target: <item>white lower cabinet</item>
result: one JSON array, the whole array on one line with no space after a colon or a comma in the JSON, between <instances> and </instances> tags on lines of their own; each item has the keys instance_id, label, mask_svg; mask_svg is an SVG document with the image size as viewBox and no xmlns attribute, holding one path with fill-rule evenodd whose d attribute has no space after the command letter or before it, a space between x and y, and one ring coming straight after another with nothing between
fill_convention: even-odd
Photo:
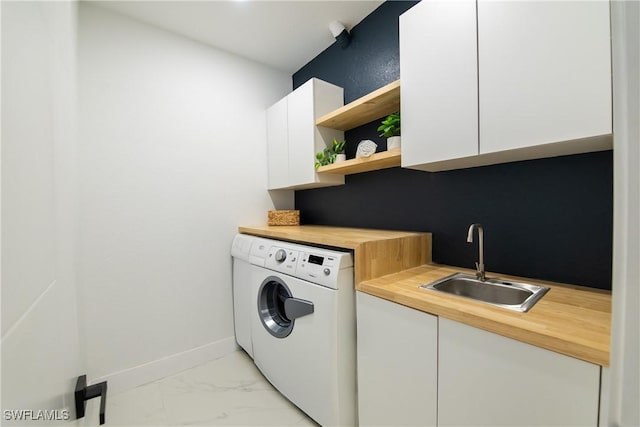
<instances>
[{"instance_id":1,"label":"white lower cabinet","mask_svg":"<svg viewBox=\"0 0 640 427\"><path fill-rule=\"evenodd\" d=\"M601 366L596 365L457 322L432 315L357 291L358 406L360 426L572 426L597 426L599 418Z\"/></svg>"},{"instance_id":2,"label":"white lower cabinet","mask_svg":"<svg viewBox=\"0 0 640 427\"><path fill-rule=\"evenodd\" d=\"M609 420L610 391L610 367L603 367L601 373L600 396L599 424L600 427L607 427Z\"/></svg>"},{"instance_id":3,"label":"white lower cabinet","mask_svg":"<svg viewBox=\"0 0 640 427\"><path fill-rule=\"evenodd\" d=\"M439 318L438 407L438 426L597 426L598 422L600 384L600 366L589 363L446 319Z\"/></svg>"},{"instance_id":4,"label":"white lower cabinet","mask_svg":"<svg viewBox=\"0 0 640 427\"><path fill-rule=\"evenodd\" d=\"M358 409L360 426L436 426L437 417L437 333L438 317L357 291L357 340L358 362Z\"/></svg>"}]
</instances>

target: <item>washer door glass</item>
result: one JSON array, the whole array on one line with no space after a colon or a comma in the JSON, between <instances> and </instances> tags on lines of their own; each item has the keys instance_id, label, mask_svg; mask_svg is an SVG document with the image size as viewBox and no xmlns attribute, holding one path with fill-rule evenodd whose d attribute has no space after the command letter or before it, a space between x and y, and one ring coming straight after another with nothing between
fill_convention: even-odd
<instances>
[{"instance_id":1,"label":"washer door glass","mask_svg":"<svg viewBox=\"0 0 640 427\"><path fill-rule=\"evenodd\" d=\"M294 320L287 317L285 307L286 300L292 298L292 294L286 285L277 277L272 276L265 279L260 287L258 294L258 313L262 324L269 333L275 337L280 338L285 338L290 334L293 328Z\"/></svg>"}]
</instances>

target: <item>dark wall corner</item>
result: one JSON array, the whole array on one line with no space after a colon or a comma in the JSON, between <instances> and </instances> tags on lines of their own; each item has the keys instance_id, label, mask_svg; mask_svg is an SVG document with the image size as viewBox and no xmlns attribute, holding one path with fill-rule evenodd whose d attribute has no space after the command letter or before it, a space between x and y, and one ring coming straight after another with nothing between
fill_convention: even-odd
<instances>
[{"instance_id":1,"label":"dark wall corner","mask_svg":"<svg viewBox=\"0 0 640 427\"><path fill-rule=\"evenodd\" d=\"M301 211L301 223L356 227L433 232L433 262L473 269L478 247L466 243L466 233L470 223L481 222L485 229L486 268L490 271L611 290L613 213L613 151L599 152L433 173L399 168L394 168L347 176L343 186L295 191L295 207ZM398 16L418 2L410 1L386 1L352 30L353 40L346 50L335 43L293 75L294 89L314 76L343 87L347 103L399 78ZM376 135L377 121L346 132L347 156L353 158L357 143L362 139L371 139L378 144L378 151L386 149L386 142Z\"/></svg>"},{"instance_id":2,"label":"dark wall corner","mask_svg":"<svg viewBox=\"0 0 640 427\"><path fill-rule=\"evenodd\" d=\"M386 1L362 21L351 29L351 43L343 50L336 42L292 75L294 90L311 78L316 77L345 89L345 104L400 78L399 67L399 32L398 17L404 12L417 3L417 1Z\"/></svg>"}]
</instances>

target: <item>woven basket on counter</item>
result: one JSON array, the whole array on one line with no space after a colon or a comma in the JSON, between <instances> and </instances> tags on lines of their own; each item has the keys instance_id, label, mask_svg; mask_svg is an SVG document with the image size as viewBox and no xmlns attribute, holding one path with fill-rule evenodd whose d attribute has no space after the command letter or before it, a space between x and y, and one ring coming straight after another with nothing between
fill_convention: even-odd
<instances>
[{"instance_id":1,"label":"woven basket on counter","mask_svg":"<svg viewBox=\"0 0 640 427\"><path fill-rule=\"evenodd\" d=\"M280 225L284 226L295 225L300 225L300 210L268 210L268 225L272 226L276 226Z\"/></svg>"}]
</instances>

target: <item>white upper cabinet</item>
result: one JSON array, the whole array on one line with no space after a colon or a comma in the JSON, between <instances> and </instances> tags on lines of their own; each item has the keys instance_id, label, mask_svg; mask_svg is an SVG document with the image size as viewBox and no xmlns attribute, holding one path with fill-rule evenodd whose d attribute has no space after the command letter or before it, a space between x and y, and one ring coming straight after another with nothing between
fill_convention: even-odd
<instances>
[{"instance_id":1,"label":"white upper cabinet","mask_svg":"<svg viewBox=\"0 0 640 427\"><path fill-rule=\"evenodd\" d=\"M268 109L267 113L268 189L301 189L344 184L344 177L339 175L318 175L314 169L315 153L323 151L325 147L331 147L334 138L343 139L345 134L339 130L317 127L315 123L316 119L338 108L343 106L343 89L313 77L286 97Z\"/></svg>"},{"instance_id":2,"label":"white upper cabinet","mask_svg":"<svg viewBox=\"0 0 640 427\"><path fill-rule=\"evenodd\" d=\"M289 186L289 164L288 141L287 98L284 98L275 104L267 110L267 141L268 163L268 188L271 189L285 188Z\"/></svg>"},{"instance_id":3,"label":"white upper cabinet","mask_svg":"<svg viewBox=\"0 0 640 427\"><path fill-rule=\"evenodd\" d=\"M478 15L480 146L480 154L610 134L612 130L611 66L609 1L506 1L478 0Z\"/></svg>"},{"instance_id":4,"label":"white upper cabinet","mask_svg":"<svg viewBox=\"0 0 640 427\"><path fill-rule=\"evenodd\" d=\"M402 166L433 171L610 149L612 145L612 122L609 2L604 0L565 1L423 0L400 17L400 33L401 99L403 119Z\"/></svg>"},{"instance_id":5,"label":"white upper cabinet","mask_svg":"<svg viewBox=\"0 0 640 427\"><path fill-rule=\"evenodd\" d=\"M402 167L408 167L428 163L478 155L478 105L476 7L475 0L451 1L430 1L424 0L400 16L400 55L401 87L402 137Z\"/></svg>"}]
</instances>

